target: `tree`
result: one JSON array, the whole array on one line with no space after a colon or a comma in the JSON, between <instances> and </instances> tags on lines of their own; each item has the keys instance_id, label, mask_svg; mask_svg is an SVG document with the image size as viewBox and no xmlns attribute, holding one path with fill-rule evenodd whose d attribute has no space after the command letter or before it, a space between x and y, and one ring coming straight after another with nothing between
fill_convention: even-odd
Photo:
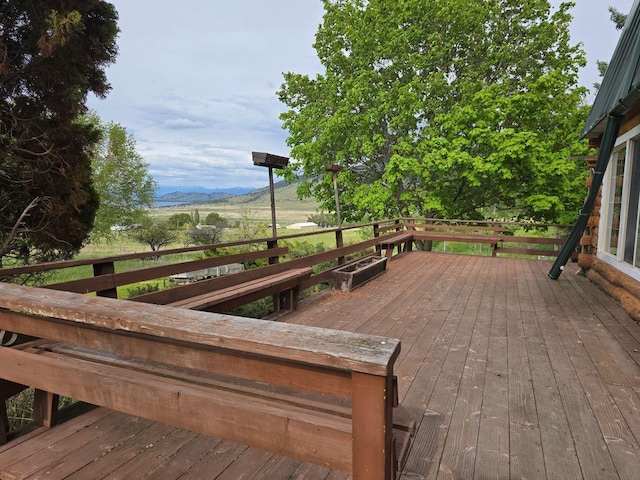
<instances>
[{"instance_id":1,"label":"tree","mask_svg":"<svg viewBox=\"0 0 640 480\"><path fill-rule=\"evenodd\" d=\"M94 126L78 121L78 116L86 110L85 101L89 91L103 98L110 88L104 70L116 57L117 14L112 4L99 0L41 0L37 2L22 0L0 0L0 159L0 265L8 263L28 263L69 257L81 248L91 229L99 200L91 181L91 152L100 134Z\"/></svg>"},{"instance_id":2,"label":"tree","mask_svg":"<svg viewBox=\"0 0 640 480\"><path fill-rule=\"evenodd\" d=\"M198 245L212 245L220 242L225 229L228 227L228 220L222 217L217 212L211 212L206 217L203 225L198 223L189 232L189 242ZM195 213L199 216L198 210L196 209Z\"/></svg>"},{"instance_id":3,"label":"tree","mask_svg":"<svg viewBox=\"0 0 640 480\"><path fill-rule=\"evenodd\" d=\"M622 30L626 22L628 15L621 12L614 7L609 5L608 9L610 16L611 21L615 24L617 30Z\"/></svg>"},{"instance_id":4,"label":"tree","mask_svg":"<svg viewBox=\"0 0 640 480\"><path fill-rule=\"evenodd\" d=\"M332 181L324 166L336 162L345 168L337 177L341 188L341 210L346 220L414 215L459 218L480 218L485 207L514 208L522 216L551 221L573 216L582 202L583 163L569 158L586 152L586 143L576 141L588 110L583 105L586 90L577 86L578 68L586 62L581 47L569 44L570 4L565 3L553 14L547 0L454 0L443 2L368 0L324 0L325 16L316 36L315 48L326 72L314 78L287 72L278 97L290 109L281 115L293 158L287 174L302 171L305 179L297 191L301 197L315 195L324 210L331 210L334 202Z\"/></svg>"},{"instance_id":5,"label":"tree","mask_svg":"<svg viewBox=\"0 0 640 480\"><path fill-rule=\"evenodd\" d=\"M204 224L211 225L222 228L226 228L229 226L229 222L226 218L222 217L216 212L211 212L206 216Z\"/></svg>"},{"instance_id":6,"label":"tree","mask_svg":"<svg viewBox=\"0 0 640 480\"><path fill-rule=\"evenodd\" d=\"M326 213L319 213L308 216L307 221L315 223L321 228L331 227L336 226L336 219L333 215Z\"/></svg>"},{"instance_id":7,"label":"tree","mask_svg":"<svg viewBox=\"0 0 640 480\"><path fill-rule=\"evenodd\" d=\"M168 228L175 230L182 230L186 227L191 225L192 221L192 216L187 213L178 213L170 216L166 223L167 223Z\"/></svg>"},{"instance_id":8,"label":"tree","mask_svg":"<svg viewBox=\"0 0 640 480\"><path fill-rule=\"evenodd\" d=\"M131 238L140 243L149 245L152 251L158 251L162 247L174 242L177 238L176 232L172 230L166 223L154 223L151 218L146 218L141 225L135 228L130 232Z\"/></svg>"},{"instance_id":9,"label":"tree","mask_svg":"<svg viewBox=\"0 0 640 480\"><path fill-rule=\"evenodd\" d=\"M617 30L623 30L628 15L624 14L615 8L616 7L609 6L608 9L610 16L611 21L614 23ZM603 78L608 68L608 62L604 61L597 60L597 66L599 73L600 77ZM596 90L599 90L601 85L598 81L593 85Z\"/></svg>"},{"instance_id":10,"label":"tree","mask_svg":"<svg viewBox=\"0 0 640 480\"><path fill-rule=\"evenodd\" d=\"M224 229L213 225L201 225L189 231L189 242L198 245L212 245L220 242Z\"/></svg>"},{"instance_id":11,"label":"tree","mask_svg":"<svg viewBox=\"0 0 640 480\"><path fill-rule=\"evenodd\" d=\"M99 196L99 205L92 234L92 238L104 238L108 239L112 238L111 226L118 225L130 228L135 225L141 223L146 214L146 210L153 206L157 184L148 172L148 165L136 150L135 139L120 124L112 123L101 125L97 116L92 116L90 121L96 122L103 132L103 136L92 162L93 178L95 188Z\"/></svg>"}]
</instances>

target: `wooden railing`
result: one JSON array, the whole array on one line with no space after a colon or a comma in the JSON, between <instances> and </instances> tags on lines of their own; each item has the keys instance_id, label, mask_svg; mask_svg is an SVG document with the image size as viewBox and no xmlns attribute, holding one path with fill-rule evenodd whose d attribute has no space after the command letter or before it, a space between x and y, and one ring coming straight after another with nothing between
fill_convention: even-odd
<instances>
[{"instance_id":1,"label":"wooden railing","mask_svg":"<svg viewBox=\"0 0 640 480\"><path fill-rule=\"evenodd\" d=\"M490 243L496 255L503 253L540 255L536 244L556 245L564 241L557 236L514 236L514 230L524 228L550 229L548 225L507 222L475 222L434 219L393 219L321 232L334 232L337 245L331 250L294 259L281 258L287 251L283 241L311 237L318 231L239 242L0 269L0 278L91 265L94 276L51 285L45 295L41 289L0 283L0 331L11 332L12 348L0 348L0 414L6 398L27 385L36 387L36 419L45 424L55 423L55 395L60 394L158 420L268 449L272 443L284 446L277 452L352 472L354 479L393 479L391 452L391 409L393 364L400 348L397 340L309 328L301 326L239 318L155 305L172 303L236 285L245 285L287 272L300 271L297 288L306 288L331 280L332 271L348 257L379 254L384 247L391 258L396 248L408 250L418 241L471 243ZM179 402L171 397L178 383L196 411L223 412L232 405L248 405L251 411L233 410L233 418L251 420L256 409L265 412L260 421L274 430L296 410L302 423L316 416L324 435L297 441L305 430L316 432L314 425L301 423L294 443L286 434L274 443L269 435L236 436L235 432L244 430L228 423L223 414L208 418L182 419ZM81 295L93 291L102 297L114 296L117 287L191 270L259 259L270 259L266 266L135 297L134 302ZM118 262L251 244L259 247L256 251L149 267L127 272L117 272ZM268 407L252 397L264 382L274 386L269 393L280 392ZM307 401L309 391L343 399L318 411L316 400ZM369 231L369 238L345 246L343 232L354 229ZM236 391L228 398L229 388L220 376L235 376ZM265 281L265 290L270 296L274 284ZM320 271L317 266L330 261L335 264ZM156 398L165 403L160 406L147 402ZM559 233L563 226L550 226ZM544 255L552 255L556 252L546 249ZM306 412L305 402L309 402L311 412ZM316 267L313 275L308 275L310 267ZM144 386L153 386L152 395Z\"/></svg>"},{"instance_id":2,"label":"wooden railing","mask_svg":"<svg viewBox=\"0 0 640 480\"><path fill-rule=\"evenodd\" d=\"M0 330L15 332L24 338L35 337L46 338L0 348L0 420L6 419L5 400L27 386L35 387L34 419L47 427L55 424L58 394L156 421L210 435L352 473L354 480L389 480L394 478L393 418L394 390L393 366L400 350L400 340L303 326L263 321L56 291L42 295L42 289L0 283ZM0 444L7 441L4 420L0 422Z\"/></svg>"},{"instance_id":3,"label":"wooden railing","mask_svg":"<svg viewBox=\"0 0 640 480\"><path fill-rule=\"evenodd\" d=\"M278 274L293 269L313 268L315 273L300 280L300 290L331 281L333 270L343 264L348 256L356 259L373 253L378 254L386 247L388 256L392 255L401 242L410 250L414 244L419 248L438 248L449 251L448 244L487 245L491 248L487 253L493 255L513 254L554 257L564 241L563 234L567 226L532 223L435 219L398 218L340 228L334 228L283 236L151 252L144 252L97 258L90 258L0 269L0 279L90 265L94 273L92 277L48 284L46 288L83 293L95 292L98 296L117 297L117 288L182 273L236 263L250 262L267 258L269 265L143 295L132 299L163 304L202 294L209 291ZM119 262L154 258L161 259L177 254L196 253L214 249L229 249L251 246L253 251L222 256L152 266L130 271L118 271ZM299 239L307 240L318 234L334 233L335 237L335 248L315 254L293 259L285 259L288 252L284 242ZM369 238L348 245L344 244L344 233L351 230L366 232ZM513 235L516 229L543 231L544 235ZM478 247L473 253L483 253ZM549 230L556 232L550 236ZM398 235L404 235L400 241Z\"/></svg>"},{"instance_id":4,"label":"wooden railing","mask_svg":"<svg viewBox=\"0 0 640 480\"><path fill-rule=\"evenodd\" d=\"M436 242L444 247L445 252L447 243L479 245L487 245L492 256L509 255L521 255L531 257L556 257L572 225L552 224L547 224L532 222L458 220L429 218L423 219L416 219L404 218L401 223L404 229L414 233L414 241L425 241Z\"/></svg>"}]
</instances>

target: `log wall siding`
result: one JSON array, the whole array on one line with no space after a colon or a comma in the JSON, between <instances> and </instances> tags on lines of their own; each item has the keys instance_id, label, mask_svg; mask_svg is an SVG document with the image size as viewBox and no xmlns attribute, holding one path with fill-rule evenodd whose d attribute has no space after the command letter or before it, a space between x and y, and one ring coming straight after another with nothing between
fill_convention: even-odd
<instances>
[{"instance_id":1,"label":"log wall siding","mask_svg":"<svg viewBox=\"0 0 640 480\"><path fill-rule=\"evenodd\" d=\"M597 256L599 241L599 227L601 214L602 196L602 187L601 187L583 235L580 241L580 252L578 258L578 264L589 279L620 303L624 310L636 321L640 321L640 283L617 269L599 260ZM624 134L640 123L640 106L631 112L622 126L619 135ZM594 156L587 161L587 167L593 172L596 160ZM593 178L593 173L587 178L586 185L587 189L590 188Z\"/></svg>"},{"instance_id":2,"label":"log wall siding","mask_svg":"<svg viewBox=\"0 0 640 480\"><path fill-rule=\"evenodd\" d=\"M588 278L601 288L614 299L618 301L624 310L635 320L640 322L640 283L631 277L625 274L619 270L599 260L594 256L591 266L586 273Z\"/></svg>"}]
</instances>

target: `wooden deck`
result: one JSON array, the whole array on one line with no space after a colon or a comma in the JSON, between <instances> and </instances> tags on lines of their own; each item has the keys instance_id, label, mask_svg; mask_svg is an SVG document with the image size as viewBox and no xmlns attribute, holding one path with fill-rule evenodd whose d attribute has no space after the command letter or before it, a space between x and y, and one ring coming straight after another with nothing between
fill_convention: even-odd
<instances>
[{"instance_id":1,"label":"wooden deck","mask_svg":"<svg viewBox=\"0 0 640 480\"><path fill-rule=\"evenodd\" d=\"M416 252L400 256L389 263L387 273L353 292L330 292L302 301L297 311L284 317L290 322L397 337L402 340L402 354L396 363L401 403L419 424L400 480L445 479L637 479L640 473L640 328L614 302L583 277L576 275L577 267L569 265L558 282L547 278L550 262ZM0 479L140 479L288 479L331 480L348 479L347 475L263 452L99 408L49 430L39 429L0 448Z\"/></svg>"}]
</instances>

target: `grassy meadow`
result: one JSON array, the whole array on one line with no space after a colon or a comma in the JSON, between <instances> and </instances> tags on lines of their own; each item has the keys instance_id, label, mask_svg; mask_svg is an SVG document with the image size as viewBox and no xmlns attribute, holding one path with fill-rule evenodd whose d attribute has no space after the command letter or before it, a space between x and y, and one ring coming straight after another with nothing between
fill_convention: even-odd
<instances>
[{"instance_id":1,"label":"grassy meadow","mask_svg":"<svg viewBox=\"0 0 640 480\"><path fill-rule=\"evenodd\" d=\"M250 231L254 226L259 236L266 237L271 236L271 229L266 226L271 223L270 193L268 188L263 188L242 196L233 197L225 201L155 208L150 212L151 216L161 222L176 214L182 213L193 214L196 208L201 219L214 212L234 223L242 221L249 224ZM320 247L324 250L336 248L335 233L316 228L292 229L286 228L294 223L307 222L309 216L317 213L318 202L310 200L300 201L296 194L296 185L287 185L279 184L275 191L277 224L281 227L278 231L279 236L296 235L302 233L313 234L307 237L290 239L286 241L292 253L297 254L301 252L312 253ZM149 251L149 246L135 241L125 232L117 232L111 241L92 242L83 248L77 258L95 258ZM160 257L155 259L121 261L116 263L116 273L171 263L177 263L202 258L202 252L195 252ZM91 265L55 271L46 278L45 283L56 283L94 276ZM141 293L146 289L164 288L170 285L168 277L141 284L118 287L118 298L124 298ZM371 238L372 232L364 233L357 229L344 232L344 244L351 244L361 241L366 237ZM164 250L188 246L188 230L178 232L177 240L162 249ZM224 232L221 242L233 241L239 234L231 228Z\"/></svg>"}]
</instances>

